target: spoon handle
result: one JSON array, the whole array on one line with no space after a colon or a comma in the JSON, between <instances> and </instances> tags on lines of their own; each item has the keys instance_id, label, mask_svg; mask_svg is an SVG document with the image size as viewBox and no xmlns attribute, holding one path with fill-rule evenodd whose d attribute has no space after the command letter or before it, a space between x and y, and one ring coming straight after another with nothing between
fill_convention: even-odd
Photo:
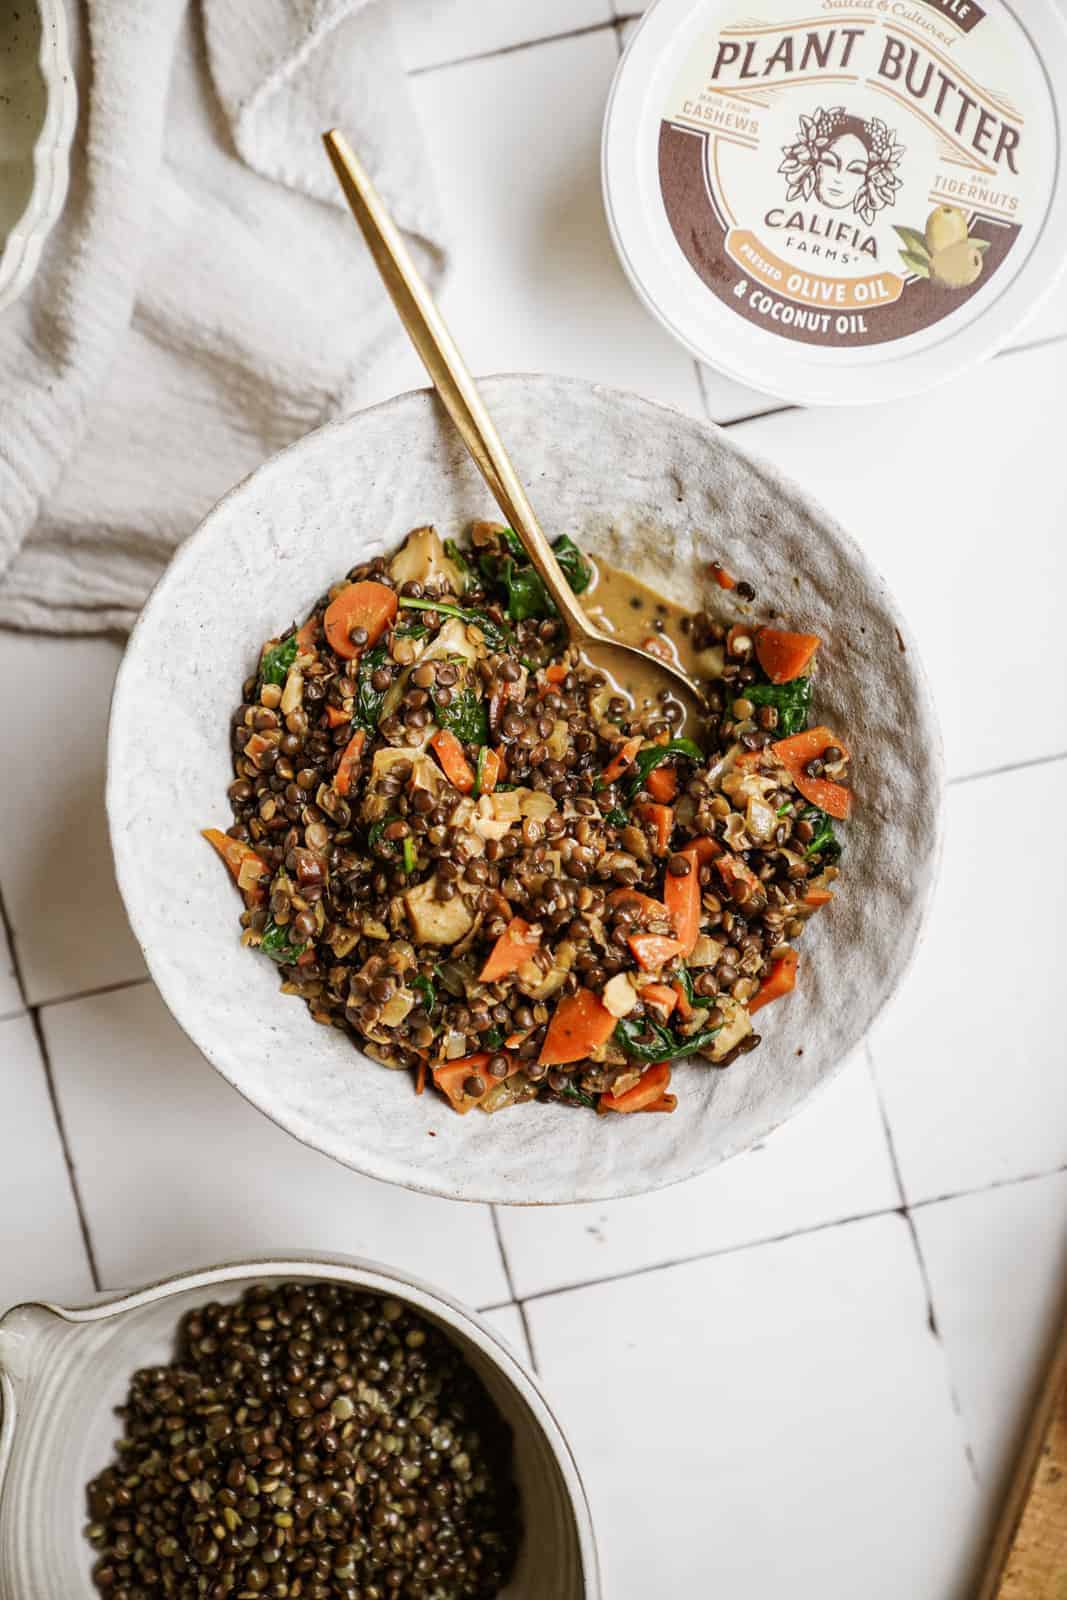
<instances>
[{"instance_id":1,"label":"spoon handle","mask_svg":"<svg viewBox=\"0 0 1067 1600\"><path fill-rule=\"evenodd\" d=\"M510 527L516 532L575 642L596 634L566 581L471 375L378 192L343 134L335 129L323 134L324 144L344 192L402 322L443 403Z\"/></svg>"}]
</instances>

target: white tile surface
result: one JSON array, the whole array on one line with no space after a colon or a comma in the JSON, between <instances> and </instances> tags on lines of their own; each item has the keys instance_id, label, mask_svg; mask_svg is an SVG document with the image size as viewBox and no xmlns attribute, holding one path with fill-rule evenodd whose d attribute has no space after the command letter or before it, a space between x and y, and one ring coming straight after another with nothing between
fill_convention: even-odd
<instances>
[{"instance_id":1,"label":"white tile surface","mask_svg":"<svg viewBox=\"0 0 1067 1600\"><path fill-rule=\"evenodd\" d=\"M1067 709L1061 658L1064 594L1067 590L1067 478L1061 469L1066 344L1001 357L973 374L918 399L847 411L793 411L737 427L732 436L798 480L858 539L887 578L917 634L939 707L950 775L971 773L1067 750ZM1009 649L984 644L985 633L1004 604L1012 621Z\"/></svg>"},{"instance_id":2,"label":"white tile surface","mask_svg":"<svg viewBox=\"0 0 1067 1600\"><path fill-rule=\"evenodd\" d=\"M814 1600L961 1600L974 1534L976 1496L948 1389L942 1352L929 1332L920 1275L906 1223L889 1216L664 1271L528 1302L534 1352L585 1475L601 1540L606 1592L614 1600L727 1595L750 1600L780 1600L783 1592Z\"/></svg>"},{"instance_id":3,"label":"white tile surface","mask_svg":"<svg viewBox=\"0 0 1067 1600\"><path fill-rule=\"evenodd\" d=\"M505 1302L508 1289L488 1207L455 1205L383 1185L341 1168L282 1133L233 1092L180 1033L151 985L146 984L48 1008L43 1015L58 1091L103 1283L108 1287L136 1285L158 1274L287 1247L333 1251L375 1259L410 1270L474 1306Z\"/></svg>"},{"instance_id":4,"label":"white tile surface","mask_svg":"<svg viewBox=\"0 0 1067 1600\"><path fill-rule=\"evenodd\" d=\"M939 1331L945 1348L967 1438L973 1452L988 1522L992 1522L1002 1501L1036 1392L1040 1387L1061 1322L1067 1278L1067 1173L1002 1187L917 1209L915 1220L933 1294Z\"/></svg>"},{"instance_id":5,"label":"white tile surface","mask_svg":"<svg viewBox=\"0 0 1067 1600\"><path fill-rule=\"evenodd\" d=\"M514 1302L484 1312L485 1318L508 1344L524 1366L528 1368L532 1366L531 1356L520 1309Z\"/></svg>"},{"instance_id":6,"label":"white tile surface","mask_svg":"<svg viewBox=\"0 0 1067 1600\"><path fill-rule=\"evenodd\" d=\"M393 11L404 58L409 71L457 61L607 22L612 16L611 0L507 0L407 0Z\"/></svg>"},{"instance_id":7,"label":"white tile surface","mask_svg":"<svg viewBox=\"0 0 1067 1600\"><path fill-rule=\"evenodd\" d=\"M14 1015L22 1009L22 998L15 970L13 957L2 921L0 921L0 1018Z\"/></svg>"},{"instance_id":8,"label":"white tile surface","mask_svg":"<svg viewBox=\"0 0 1067 1600\"><path fill-rule=\"evenodd\" d=\"M1054 1169L1067 1162L1067 1079L1062 1021L1063 904L1067 893L1067 860L1062 851L1050 850L1041 831L1024 825L1011 831L1010 882L1034 887L1024 892L1017 917L1003 921L991 903L990 850L1012 815L1023 815L1031 797L1048 804L1067 780L1067 761L950 788L943 875L924 949L902 992L872 1036L871 1047L908 1199L916 1201Z\"/></svg>"},{"instance_id":9,"label":"white tile surface","mask_svg":"<svg viewBox=\"0 0 1067 1600\"><path fill-rule=\"evenodd\" d=\"M606 1204L544 1208L500 1208L500 1224L516 1291L521 1296L634 1271L656 1263L710 1253L897 1206L901 1200L891 1166L882 1119L866 1059L861 1053L809 1108L757 1149L700 1178L653 1195Z\"/></svg>"},{"instance_id":10,"label":"white tile surface","mask_svg":"<svg viewBox=\"0 0 1067 1600\"><path fill-rule=\"evenodd\" d=\"M543 44L486 61L474 61L413 80L417 108L431 134L431 154L446 215L453 219L453 272L441 299L445 317L474 372L539 370L579 376L635 390L698 415L703 407L694 364L639 306L620 270L609 238L600 197L599 146L602 109L618 57L614 28Z\"/></svg>"},{"instance_id":11,"label":"white tile surface","mask_svg":"<svg viewBox=\"0 0 1067 1600\"><path fill-rule=\"evenodd\" d=\"M18 688L6 698L5 748L12 756L4 775L4 825L0 832L0 884L16 942L28 1001L33 1003L139 976L144 970L115 887L103 805L107 718L112 683L121 652L118 644L108 639L70 640L39 638L0 630L0 681Z\"/></svg>"},{"instance_id":12,"label":"white tile surface","mask_svg":"<svg viewBox=\"0 0 1067 1600\"><path fill-rule=\"evenodd\" d=\"M28 1297L77 1302L93 1291L89 1265L50 1099L45 1071L29 1016L0 1021L0 1190L0 1311Z\"/></svg>"}]
</instances>

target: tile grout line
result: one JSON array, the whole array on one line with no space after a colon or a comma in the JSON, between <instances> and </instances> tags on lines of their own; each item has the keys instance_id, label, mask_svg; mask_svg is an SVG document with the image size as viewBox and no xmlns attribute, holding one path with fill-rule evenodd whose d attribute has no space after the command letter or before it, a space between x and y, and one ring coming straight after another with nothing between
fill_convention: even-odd
<instances>
[{"instance_id":1,"label":"tile grout line","mask_svg":"<svg viewBox=\"0 0 1067 1600\"><path fill-rule=\"evenodd\" d=\"M1067 760L1067 750L1046 755L1034 757L992 768L984 769L946 779L946 787L954 787L1035 767L1048 765Z\"/></svg>"},{"instance_id":2,"label":"tile grout line","mask_svg":"<svg viewBox=\"0 0 1067 1600\"><path fill-rule=\"evenodd\" d=\"M122 991L126 989L140 987L150 984L153 980L147 975L134 979L120 980L79 991L54 997L38 1002L35 1009L43 1010Z\"/></svg>"},{"instance_id":3,"label":"tile grout line","mask_svg":"<svg viewBox=\"0 0 1067 1600\"><path fill-rule=\"evenodd\" d=\"M864 1040L864 1054L869 1078L879 1113L898 1196L901 1211L905 1213L909 1207L896 1146L876 1069L873 1051L869 1037Z\"/></svg>"},{"instance_id":4,"label":"tile grout line","mask_svg":"<svg viewBox=\"0 0 1067 1600\"><path fill-rule=\"evenodd\" d=\"M94 1290L99 1292L101 1285L90 1229L82 1198L55 1084L51 1060L41 1021L39 1007L28 1005L27 991L19 959L15 934L7 912L3 895L0 891L0 930L6 938L17 986L26 1009L23 1015L28 1015L36 1041L55 1125L58 1135Z\"/></svg>"},{"instance_id":5,"label":"tile grout line","mask_svg":"<svg viewBox=\"0 0 1067 1600\"><path fill-rule=\"evenodd\" d=\"M103 1287L98 1268L87 1215L82 1197L56 1086L50 1053L44 1033L39 1007L32 1007L29 1013L44 1069L54 1120L58 1133L87 1258L94 1291L99 1293Z\"/></svg>"},{"instance_id":6,"label":"tile grout line","mask_svg":"<svg viewBox=\"0 0 1067 1600\"><path fill-rule=\"evenodd\" d=\"M620 23L630 19L613 17L603 21L515 42L495 48L407 69L407 77L420 77L434 72L447 70L474 62L482 62L514 54L540 46L585 37L610 30L617 30Z\"/></svg>"},{"instance_id":7,"label":"tile grout line","mask_svg":"<svg viewBox=\"0 0 1067 1600\"><path fill-rule=\"evenodd\" d=\"M490 1204L490 1211L493 1229L504 1272L511 1303L516 1304L532 1368L535 1374L539 1376L531 1333L524 1302L517 1296L511 1267L504 1241L496 1204Z\"/></svg>"},{"instance_id":8,"label":"tile grout line","mask_svg":"<svg viewBox=\"0 0 1067 1600\"><path fill-rule=\"evenodd\" d=\"M811 1236L837 1228L897 1215L910 1223L911 1213L931 1205L942 1204L1067 1173L1066 1165L1059 1167L962 1189L931 1198L895 1206L885 1206L782 1233L656 1262L626 1270L534 1291L520 1300L516 1297L499 1305L514 1303L520 1306L568 1293L597 1288L662 1271L669 1270Z\"/></svg>"},{"instance_id":9,"label":"tile grout line","mask_svg":"<svg viewBox=\"0 0 1067 1600\"><path fill-rule=\"evenodd\" d=\"M909 1209L905 1209L903 1216L910 1236L927 1308L927 1322L929 1331L937 1346L943 1363L950 1404L958 1420L962 1446L972 1480L976 1487L981 1487L981 1479L974 1450L967 1427L948 1352L937 1319L932 1283L913 1214Z\"/></svg>"},{"instance_id":10,"label":"tile grout line","mask_svg":"<svg viewBox=\"0 0 1067 1600\"><path fill-rule=\"evenodd\" d=\"M899 1157L869 1038L863 1044L868 1073L881 1121L900 1203L900 1213L908 1230L926 1302L928 1329L938 1347L944 1367L950 1402L959 1423L962 1444L970 1473L976 1485L979 1481L977 1463L967 1428L948 1353L938 1325L932 1282L924 1256L915 1220L908 1203Z\"/></svg>"}]
</instances>

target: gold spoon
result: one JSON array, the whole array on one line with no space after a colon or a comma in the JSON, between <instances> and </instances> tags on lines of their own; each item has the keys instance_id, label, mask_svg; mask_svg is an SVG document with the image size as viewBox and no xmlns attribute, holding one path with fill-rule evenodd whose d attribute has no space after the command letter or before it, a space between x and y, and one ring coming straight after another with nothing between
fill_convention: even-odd
<instances>
[{"instance_id":1,"label":"gold spoon","mask_svg":"<svg viewBox=\"0 0 1067 1600\"><path fill-rule=\"evenodd\" d=\"M377 190L343 134L334 128L322 137L342 188L406 330L455 426L511 529L516 532L555 605L573 643L592 664L619 682L638 660L644 676L655 672L680 702L684 711L700 719L706 715L706 701L700 689L680 668L637 647L620 642L595 626L576 598L560 568L471 375Z\"/></svg>"}]
</instances>

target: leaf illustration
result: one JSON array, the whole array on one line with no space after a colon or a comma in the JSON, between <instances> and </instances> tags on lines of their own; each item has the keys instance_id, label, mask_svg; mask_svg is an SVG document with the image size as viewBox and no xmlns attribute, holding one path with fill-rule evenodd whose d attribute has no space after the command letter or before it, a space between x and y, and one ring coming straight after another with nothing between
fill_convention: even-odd
<instances>
[{"instance_id":1,"label":"leaf illustration","mask_svg":"<svg viewBox=\"0 0 1067 1600\"><path fill-rule=\"evenodd\" d=\"M902 226L894 225L895 230L903 241L907 251L928 263L931 256L923 234L914 229Z\"/></svg>"},{"instance_id":2,"label":"leaf illustration","mask_svg":"<svg viewBox=\"0 0 1067 1600\"><path fill-rule=\"evenodd\" d=\"M929 279L930 275L930 265L928 257L924 259L909 251L904 250L900 251L901 258L911 271L921 277Z\"/></svg>"}]
</instances>

